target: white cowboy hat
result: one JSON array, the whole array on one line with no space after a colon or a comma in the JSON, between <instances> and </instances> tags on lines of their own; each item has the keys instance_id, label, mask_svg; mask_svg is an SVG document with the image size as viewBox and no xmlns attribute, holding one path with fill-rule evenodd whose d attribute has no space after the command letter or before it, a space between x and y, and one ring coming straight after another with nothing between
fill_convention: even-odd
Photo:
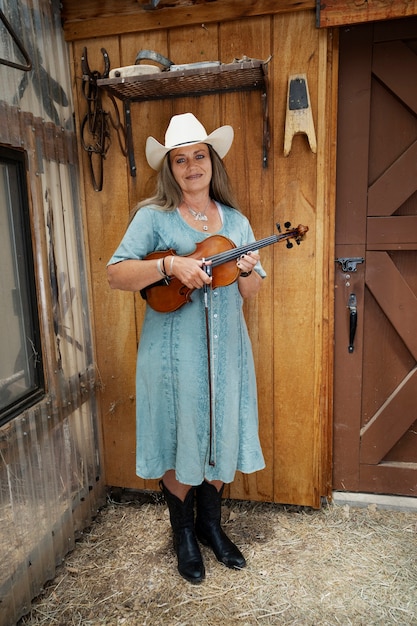
<instances>
[{"instance_id":1,"label":"white cowboy hat","mask_svg":"<svg viewBox=\"0 0 417 626\"><path fill-rule=\"evenodd\" d=\"M204 127L191 112L172 116L165 135L165 146L152 137L147 138L145 151L147 160L150 166L157 171L161 168L164 157L171 150L179 147L201 143L210 144L220 157L223 158L229 150L232 144L234 136L233 128L229 125L221 126L208 135Z\"/></svg>"}]
</instances>

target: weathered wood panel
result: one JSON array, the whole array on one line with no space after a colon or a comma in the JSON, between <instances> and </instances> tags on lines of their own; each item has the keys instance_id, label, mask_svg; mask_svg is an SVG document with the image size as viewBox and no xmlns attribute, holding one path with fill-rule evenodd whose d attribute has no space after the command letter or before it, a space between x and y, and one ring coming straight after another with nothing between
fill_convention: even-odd
<instances>
[{"instance_id":1,"label":"weathered wood panel","mask_svg":"<svg viewBox=\"0 0 417 626\"><path fill-rule=\"evenodd\" d=\"M92 301L95 323L95 339L97 347L98 367L102 388L101 399L105 467L109 474L105 480L110 484L120 484L112 477L117 475L124 484L132 475L129 459L133 462L135 424L134 415L134 380L136 345L135 307L133 294L113 291L109 307L110 291L107 283L105 267L114 250L114 241L123 236L130 212L126 164L114 137L109 159L104 162L104 190L100 194L92 189L89 167L89 157L79 144L80 158L85 197L87 236L92 285ZM100 50L104 46L114 67L121 65L118 37L113 37L100 41L99 46L88 46L88 60L91 68L102 71L103 60ZM78 88L75 93L76 98L78 133L80 121L86 113L87 104L81 92L81 58L84 46L89 42L80 41L74 54L74 80ZM109 109L113 106L109 101L103 105Z\"/></svg>"},{"instance_id":2,"label":"weathered wood panel","mask_svg":"<svg viewBox=\"0 0 417 626\"><path fill-rule=\"evenodd\" d=\"M228 94L221 97L220 108L223 123L230 119L235 129L235 142L226 162L229 174L234 184L243 213L249 218L257 238L268 237L276 232L273 211L273 155L271 149L268 154L268 168L263 168L263 112L260 92ZM274 461L273 447L274 417L274 380L273 369L264 365L273 363L273 329L272 322L274 278L272 248L262 250L262 260L268 275L257 298L245 304L245 313L252 341L257 374L261 441L267 469L247 477L239 473L230 488L230 496L240 498L252 498L270 501L274 500L273 476L272 469ZM270 32L271 22L269 17L259 17L248 20L240 20L221 24L219 34L221 58L231 61L244 55L267 59L271 53L270 44Z\"/></svg>"},{"instance_id":3,"label":"weathered wood panel","mask_svg":"<svg viewBox=\"0 0 417 626\"><path fill-rule=\"evenodd\" d=\"M415 321L417 314L416 240L417 236L415 166L411 157L417 136L417 122L413 102L414 82L405 80L409 67L415 65L417 19L388 23L382 30L380 24L353 27L342 31L340 85L338 215L336 257L360 257L363 261L354 272L343 270L341 264L337 264L335 355L335 449L334 486L338 489L413 496L416 492L416 447L415 443L416 357ZM348 301L350 294L356 294L358 323L353 352L348 351L350 328ZM387 38L390 27L392 42L380 44ZM409 187L410 175L415 184Z\"/></svg>"},{"instance_id":4,"label":"weathered wood panel","mask_svg":"<svg viewBox=\"0 0 417 626\"><path fill-rule=\"evenodd\" d=\"M157 488L156 481L143 481L135 476L135 426L134 381L136 348L145 306L139 297L110 291L105 279L105 264L119 242L127 225L128 213L138 199L152 192L156 176L146 163L143 149L147 135L161 139L172 114L192 110L209 130L228 122L235 128L236 138L225 162L245 214L249 216L258 239L274 233L276 221L308 224L310 230L304 243L291 251L280 245L263 250L262 260L269 275L258 297L244 306L254 347L259 390L260 432L267 463L267 469L251 477L238 475L228 491L234 497L320 506L320 497L329 493L330 473L331 352L329 348L332 329L331 302L329 294L329 264L333 265L333 205L331 179L334 172L335 69L333 35L316 29L312 10L188 26L176 27L73 42L72 49L79 118L86 112L80 94L80 62L83 46L87 45L91 68L102 68L100 47L108 49L113 67L133 63L138 49L154 49L179 63L213 60L230 61L236 57L273 58L269 65L269 109L272 139L267 168L262 167L263 122L261 92L239 93L137 103L131 106L137 177L130 178L126 162L115 142L106 158L104 191L95 193L86 175L84 185L95 311L98 364L103 383L104 430L107 484L131 488ZM283 157L283 145L288 75L301 72L307 74L318 141L317 155L312 153L304 136L295 136L290 156ZM102 326L113 329L111 333L100 331ZM86 155L81 155L86 173Z\"/></svg>"},{"instance_id":5,"label":"weathered wood panel","mask_svg":"<svg viewBox=\"0 0 417 626\"><path fill-rule=\"evenodd\" d=\"M311 228L305 244L293 255L288 255L286 250L274 249L278 287L275 291L274 320L275 431L274 436L275 455L274 472L275 496L286 501L296 492L302 502L315 490L326 443L320 440L321 417L317 404L326 385L328 363L319 346L321 340L327 341L324 318L328 318L327 304L323 299L323 262L328 255L321 245L326 236L327 219L325 215L326 195L324 184L327 176L323 168L331 164L330 152L326 144L328 128L325 116L327 98L325 92L329 80L326 60L327 40L311 27L307 13L274 17L274 59L280 59L279 70L274 78L274 161L275 179L274 196L280 216L291 221L309 224ZM302 72L307 75L315 125L319 143L318 156L311 153L306 137L302 135L295 137L289 158L283 156L285 100L288 76ZM315 349L320 354L319 361L315 362ZM316 301L315 293L321 295Z\"/></svg>"},{"instance_id":6,"label":"weathered wood panel","mask_svg":"<svg viewBox=\"0 0 417 626\"><path fill-rule=\"evenodd\" d=\"M328 0L322 3L318 2L317 15L317 25L320 27L333 27L343 25L401 18L417 15L417 4L416 0L408 0L404 2L396 0Z\"/></svg>"},{"instance_id":7,"label":"weathered wood panel","mask_svg":"<svg viewBox=\"0 0 417 626\"><path fill-rule=\"evenodd\" d=\"M73 0L64 0L62 13L64 21L64 28L66 39L71 41L93 37L104 37L116 33L120 35L130 33L144 32L169 27L180 27L198 24L202 25L270 14L314 9L315 4L314 0L238 0L213 0L197 4L180 2L170 2L170 8L161 6L154 10L146 10L135 0L122 0L116 3L108 2L104 9L100 0L88 0L81 5Z\"/></svg>"}]
</instances>

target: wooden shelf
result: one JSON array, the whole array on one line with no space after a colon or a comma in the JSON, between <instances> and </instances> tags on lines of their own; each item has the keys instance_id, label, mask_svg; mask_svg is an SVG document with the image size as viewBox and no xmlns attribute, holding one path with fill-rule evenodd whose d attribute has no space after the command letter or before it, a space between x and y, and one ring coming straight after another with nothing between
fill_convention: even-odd
<instances>
[{"instance_id":1,"label":"wooden shelf","mask_svg":"<svg viewBox=\"0 0 417 626\"><path fill-rule=\"evenodd\" d=\"M267 63L260 60L253 59L215 66L176 70L169 70L151 74L146 74L135 77L115 78L105 78L96 80L97 87L106 91L110 95L122 101L124 110L128 157L131 175L136 176L131 119L131 103L194 96L201 96L221 93L258 90L262 91L263 117L263 167L267 167L267 154L269 146L269 127L267 97ZM87 76L83 76L83 80L92 80Z\"/></svg>"},{"instance_id":2,"label":"wooden shelf","mask_svg":"<svg viewBox=\"0 0 417 626\"><path fill-rule=\"evenodd\" d=\"M97 85L110 93L115 97L123 101L135 102L192 96L199 96L225 92L239 91L266 90L266 66L264 62L256 60L227 64L222 64L216 67L197 68L171 71L165 71L155 74L142 75L137 77L102 79L97 80Z\"/></svg>"}]
</instances>

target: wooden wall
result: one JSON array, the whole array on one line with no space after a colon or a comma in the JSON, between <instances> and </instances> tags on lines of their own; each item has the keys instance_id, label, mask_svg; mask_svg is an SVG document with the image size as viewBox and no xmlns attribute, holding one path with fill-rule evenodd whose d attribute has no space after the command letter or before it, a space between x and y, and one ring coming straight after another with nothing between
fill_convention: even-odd
<instances>
[{"instance_id":1,"label":"wooden wall","mask_svg":"<svg viewBox=\"0 0 417 626\"><path fill-rule=\"evenodd\" d=\"M257 239L274 234L276 221L307 224L310 230L302 245L291 250L280 244L263 250L261 259L269 275L257 299L246 304L246 314L254 348L259 388L260 430L267 468L253 476L238 475L229 490L231 497L319 506L321 497L329 494L331 479L331 370L334 173L337 47L332 31L317 30L311 1L295 11L287 3L224 2L225 20L218 4L216 18L203 23L199 7L189 8L185 25L180 26L173 8L162 24L131 3L106 2L106 17L93 0L76 19L76 2L64 1L64 28L71 48L77 126L87 110L81 93L82 73L80 65L83 48L87 47L90 67L102 71L101 47L108 51L112 68L132 64L141 48L156 50L179 64L207 60L229 62L244 55L263 60L273 55L269 67L269 112L272 136L267 169L262 167L262 111L260 91L132 104L132 116L137 177L131 178L113 132L113 144L106 158L103 190L95 193L89 180L87 155L79 148L83 164L87 238L89 248L98 367L103 386L102 396L105 466L108 485L135 489L156 488L156 482L142 480L135 476L135 363L144 305L139 296L110 290L106 280L105 266L126 229L129 212L137 200L153 190L154 174L144 159L144 143L149 134L161 140L172 113L193 111L209 131L227 122L235 128L235 142L225 161L243 209L251 220ZM307 75L318 148L314 155L304 135L295 135L289 157L283 155L288 76L300 73ZM133 13L127 22L123 8L126 4ZM111 103L105 99L105 109L111 111ZM97 27L92 19L96 5ZM251 5L251 15L241 15Z\"/></svg>"}]
</instances>

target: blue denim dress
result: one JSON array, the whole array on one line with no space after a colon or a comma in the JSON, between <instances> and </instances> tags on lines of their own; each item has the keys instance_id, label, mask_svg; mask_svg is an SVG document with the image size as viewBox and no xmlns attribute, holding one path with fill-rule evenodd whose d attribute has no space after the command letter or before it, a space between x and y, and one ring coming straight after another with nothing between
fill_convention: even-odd
<instances>
[{"instance_id":1,"label":"blue denim dress","mask_svg":"<svg viewBox=\"0 0 417 626\"><path fill-rule=\"evenodd\" d=\"M168 313L156 312L147 305L137 356L136 383L136 409L137 423L136 474L145 479L158 479L169 469L174 469L178 480L185 484L198 485L205 479L231 483L237 470L247 474L262 469L265 465L258 434L257 392L252 349L242 309L243 301L236 281L228 286L209 289L207 300L209 316L212 422L212 437L210 441L210 403L206 322L204 294L202 289L193 292L191 301L176 311ZM194 251L196 244L208 236L186 224L178 211L167 212L144 206L135 215L109 264L129 259L142 259L152 252L173 249L180 255L188 255ZM228 237L239 247L255 240L251 227L246 217L236 210L220 204L223 220L222 229L217 233ZM255 269L263 278L266 274L259 262ZM209 463L210 448L214 462L214 466Z\"/></svg>"}]
</instances>

